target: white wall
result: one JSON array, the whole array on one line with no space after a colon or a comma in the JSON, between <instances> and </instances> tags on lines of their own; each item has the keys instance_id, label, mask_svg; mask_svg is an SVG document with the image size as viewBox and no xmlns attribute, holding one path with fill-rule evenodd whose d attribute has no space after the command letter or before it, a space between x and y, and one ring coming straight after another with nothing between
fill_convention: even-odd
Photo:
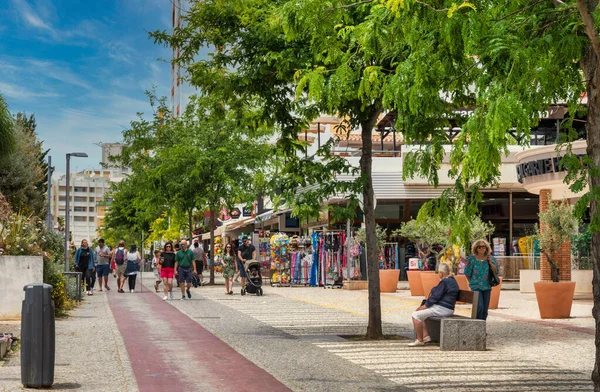
<instances>
[{"instance_id":1,"label":"white wall","mask_svg":"<svg viewBox=\"0 0 600 392\"><path fill-rule=\"evenodd\" d=\"M42 283L43 279L43 258L40 256L0 256L0 296L0 320L17 319L21 319L21 309L24 298L24 292L23 288L27 285L33 283Z\"/></svg>"}]
</instances>

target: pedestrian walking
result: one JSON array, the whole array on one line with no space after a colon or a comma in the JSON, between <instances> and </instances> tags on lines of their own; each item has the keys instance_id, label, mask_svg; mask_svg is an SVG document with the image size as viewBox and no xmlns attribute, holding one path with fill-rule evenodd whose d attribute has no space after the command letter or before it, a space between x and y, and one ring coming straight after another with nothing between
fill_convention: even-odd
<instances>
[{"instance_id":1,"label":"pedestrian walking","mask_svg":"<svg viewBox=\"0 0 600 392\"><path fill-rule=\"evenodd\" d=\"M439 264L438 274L441 281L431 291L430 295L424 303L413 312L412 319L416 335L416 340L407 345L413 347L418 346L422 346L431 341L426 323L426 319L432 317L449 317L454 313L455 305L458 297L459 287L456 281L449 265L445 263Z\"/></svg>"},{"instance_id":2,"label":"pedestrian walking","mask_svg":"<svg viewBox=\"0 0 600 392\"><path fill-rule=\"evenodd\" d=\"M93 291L95 283L95 259L94 254L90 248L86 239L83 239L80 248L76 249L74 260L79 272L81 272L85 278L86 287L87 295L93 295Z\"/></svg>"},{"instance_id":3,"label":"pedestrian walking","mask_svg":"<svg viewBox=\"0 0 600 392\"><path fill-rule=\"evenodd\" d=\"M140 265L142 261L140 254L137 250L137 244L132 244L127 255L127 262L125 274L127 276L129 289L131 293L135 293L135 288L137 276L140 270Z\"/></svg>"},{"instance_id":4,"label":"pedestrian walking","mask_svg":"<svg viewBox=\"0 0 600 392\"><path fill-rule=\"evenodd\" d=\"M155 292L158 293L158 289L160 284L162 281L160 272L161 268L161 253L158 249L154 251L154 257L152 260L152 265L153 271L155 278Z\"/></svg>"},{"instance_id":5,"label":"pedestrian walking","mask_svg":"<svg viewBox=\"0 0 600 392\"><path fill-rule=\"evenodd\" d=\"M173 245L171 242L167 242L164 246L163 251L161 255L161 264L160 275L163 280L163 284L164 294L163 300L167 300L169 295L171 300L173 297L173 282L175 262L175 254L173 250Z\"/></svg>"},{"instance_id":6,"label":"pedestrian walking","mask_svg":"<svg viewBox=\"0 0 600 392\"><path fill-rule=\"evenodd\" d=\"M207 268L207 262L206 255L202 247L199 243L198 238L194 238L192 249L191 249L194 254L195 264L197 269L201 284L203 284L203 272L204 268Z\"/></svg>"},{"instance_id":7,"label":"pedestrian walking","mask_svg":"<svg viewBox=\"0 0 600 392\"><path fill-rule=\"evenodd\" d=\"M254 246L249 241L248 236L242 236L242 244L238 250L238 270L240 274L241 280L241 285L243 289L246 285L247 274L245 270L246 262L251 260L255 260L256 254L256 250Z\"/></svg>"},{"instance_id":8,"label":"pedestrian walking","mask_svg":"<svg viewBox=\"0 0 600 392\"><path fill-rule=\"evenodd\" d=\"M125 240L120 240L117 248L113 250L112 259L115 263L118 288L118 293L124 293L123 287L124 285L125 279L126 263L127 251L125 247Z\"/></svg>"},{"instance_id":9,"label":"pedestrian walking","mask_svg":"<svg viewBox=\"0 0 600 392\"><path fill-rule=\"evenodd\" d=\"M471 249L471 256L468 257L466 266L464 270L464 274L469 281L469 285L472 291L479 291L479 299L477 313L477 319L483 320L487 319L491 293L491 286L489 280L489 276L490 266L497 274L499 269L496 261L491 255L492 251L489 243L485 240L481 239L474 242Z\"/></svg>"},{"instance_id":10,"label":"pedestrian walking","mask_svg":"<svg viewBox=\"0 0 600 392\"><path fill-rule=\"evenodd\" d=\"M110 287L108 285L108 278L110 271L110 254L111 252L108 246L105 245L105 241L102 238L98 240L98 245L95 250L97 263L96 266L96 270L99 286L99 291L103 291L103 283L107 291L110 291Z\"/></svg>"},{"instance_id":11,"label":"pedestrian walking","mask_svg":"<svg viewBox=\"0 0 600 392\"><path fill-rule=\"evenodd\" d=\"M185 295L187 292L187 297L191 299L191 294L190 290L191 286L192 273L197 273L195 260L194 259L194 254L187 246L187 242L184 240L180 242L180 250L176 253L175 260L175 273L178 279L178 283L180 286L182 295L181 300L186 300Z\"/></svg>"},{"instance_id":12,"label":"pedestrian walking","mask_svg":"<svg viewBox=\"0 0 600 392\"><path fill-rule=\"evenodd\" d=\"M225 282L226 294L233 295L233 276L235 275L236 267L236 257L232 247L231 242L225 246L224 252L222 256L223 264L223 275Z\"/></svg>"}]
</instances>

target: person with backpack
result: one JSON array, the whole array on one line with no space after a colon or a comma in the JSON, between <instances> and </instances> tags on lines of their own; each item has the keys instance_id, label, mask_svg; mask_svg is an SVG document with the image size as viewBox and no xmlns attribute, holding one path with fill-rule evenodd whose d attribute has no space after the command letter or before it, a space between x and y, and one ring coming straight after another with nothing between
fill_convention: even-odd
<instances>
[{"instance_id":1,"label":"person with backpack","mask_svg":"<svg viewBox=\"0 0 600 392\"><path fill-rule=\"evenodd\" d=\"M86 239L81 241L81 247L76 250L75 257L75 264L79 272L82 272L83 276L85 279L87 295L93 295L93 291L95 283L95 260L94 253L91 248L90 248Z\"/></svg>"},{"instance_id":2,"label":"person with backpack","mask_svg":"<svg viewBox=\"0 0 600 392\"><path fill-rule=\"evenodd\" d=\"M127 254L127 262L125 274L128 278L128 283L130 292L133 293L135 292L135 288L137 276L140 270L140 265L142 261L140 254L137 250L137 244L132 244L128 253Z\"/></svg>"},{"instance_id":3,"label":"person with backpack","mask_svg":"<svg viewBox=\"0 0 600 392\"><path fill-rule=\"evenodd\" d=\"M207 266L207 262L206 255L202 247L199 243L198 238L195 238L193 243L192 252L194 253L194 257L196 266L200 280L200 283L203 284L203 271Z\"/></svg>"},{"instance_id":4,"label":"person with backpack","mask_svg":"<svg viewBox=\"0 0 600 392\"><path fill-rule=\"evenodd\" d=\"M116 267L116 271L118 288L118 293L124 293L123 287L125 280L125 276L127 255L127 251L125 247L125 240L120 240L118 246L114 251L112 259L115 263Z\"/></svg>"}]
</instances>

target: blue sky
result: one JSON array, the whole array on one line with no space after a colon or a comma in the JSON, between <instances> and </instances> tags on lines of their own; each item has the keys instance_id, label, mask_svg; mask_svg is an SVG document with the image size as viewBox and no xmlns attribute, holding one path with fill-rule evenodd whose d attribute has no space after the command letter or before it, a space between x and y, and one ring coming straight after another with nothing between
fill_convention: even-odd
<instances>
[{"instance_id":1,"label":"blue sky","mask_svg":"<svg viewBox=\"0 0 600 392\"><path fill-rule=\"evenodd\" d=\"M162 29L170 30L171 4L170 0L0 0L0 91L8 102L11 112L35 113L40 138L49 149L57 172L65 172L65 153L79 151L87 152L90 158L73 158L72 169L98 168L102 155L98 142L114 142L123 140L121 133L135 117L137 112L151 113L144 91L155 85L159 95L169 96L170 87L170 67L168 63L157 61L158 57L170 60L170 50L153 44L148 38L147 32Z\"/></svg>"}]
</instances>

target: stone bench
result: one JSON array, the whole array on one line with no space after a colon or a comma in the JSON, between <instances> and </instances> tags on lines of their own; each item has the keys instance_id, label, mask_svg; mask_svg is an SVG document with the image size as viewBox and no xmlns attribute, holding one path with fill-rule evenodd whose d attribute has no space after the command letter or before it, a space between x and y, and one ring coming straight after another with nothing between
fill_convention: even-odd
<instances>
[{"instance_id":1,"label":"stone bench","mask_svg":"<svg viewBox=\"0 0 600 392\"><path fill-rule=\"evenodd\" d=\"M440 349L443 351L482 351L486 350L486 325L485 320L480 320L476 319L479 296L478 292L460 290L458 296L458 302L472 303L471 316L467 317L458 315L454 315L450 317L431 317L426 320L427 329L432 340L440 343Z\"/></svg>"}]
</instances>

